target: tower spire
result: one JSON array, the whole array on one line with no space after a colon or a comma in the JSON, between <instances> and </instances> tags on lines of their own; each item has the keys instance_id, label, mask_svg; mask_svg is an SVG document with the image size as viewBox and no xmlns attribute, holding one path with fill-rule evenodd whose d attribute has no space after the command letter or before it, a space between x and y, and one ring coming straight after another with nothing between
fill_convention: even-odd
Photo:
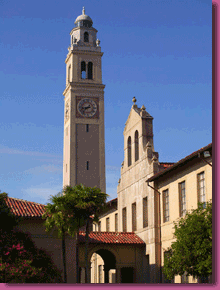
<instances>
[{"instance_id":1,"label":"tower spire","mask_svg":"<svg viewBox=\"0 0 220 290\"><path fill-rule=\"evenodd\" d=\"M85 7L83 7L82 12L83 15L85 15Z\"/></svg>"}]
</instances>

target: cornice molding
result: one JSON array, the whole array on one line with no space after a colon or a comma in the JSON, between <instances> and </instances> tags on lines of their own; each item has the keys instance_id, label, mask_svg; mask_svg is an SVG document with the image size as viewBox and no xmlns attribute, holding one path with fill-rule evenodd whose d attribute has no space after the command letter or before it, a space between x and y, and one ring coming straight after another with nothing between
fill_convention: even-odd
<instances>
[{"instance_id":1,"label":"cornice molding","mask_svg":"<svg viewBox=\"0 0 220 290\"><path fill-rule=\"evenodd\" d=\"M79 89L82 90L93 89L91 90L95 89L99 89L104 90L105 86L104 84L87 83L83 82L69 82L67 86L63 92L64 97L65 95L69 90L74 91Z\"/></svg>"},{"instance_id":2,"label":"cornice molding","mask_svg":"<svg viewBox=\"0 0 220 290\"><path fill-rule=\"evenodd\" d=\"M104 52L93 51L89 50L70 50L67 55L65 62L66 63L67 63L69 59L72 54L75 55L73 54L78 55L91 55L100 56L102 57L104 53Z\"/></svg>"},{"instance_id":3,"label":"cornice molding","mask_svg":"<svg viewBox=\"0 0 220 290\"><path fill-rule=\"evenodd\" d=\"M70 31L70 35L71 35L73 31L80 30L80 29L83 30L89 31L90 30L91 31L92 30L96 32L97 34L98 30L97 30L93 27L85 27L79 26L81 27L75 27Z\"/></svg>"}]
</instances>

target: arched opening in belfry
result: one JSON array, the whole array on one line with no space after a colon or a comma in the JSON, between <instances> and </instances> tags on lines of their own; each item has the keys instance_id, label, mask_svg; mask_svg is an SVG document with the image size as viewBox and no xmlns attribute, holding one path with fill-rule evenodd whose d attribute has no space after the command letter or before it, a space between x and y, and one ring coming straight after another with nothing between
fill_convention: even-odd
<instances>
[{"instance_id":1,"label":"arched opening in belfry","mask_svg":"<svg viewBox=\"0 0 220 290\"><path fill-rule=\"evenodd\" d=\"M93 64L94 63L90 62L88 64L88 79L93 79Z\"/></svg>"},{"instance_id":2,"label":"arched opening in belfry","mask_svg":"<svg viewBox=\"0 0 220 290\"><path fill-rule=\"evenodd\" d=\"M89 36L88 32L85 32L84 35L84 42L89 42Z\"/></svg>"},{"instance_id":3,"label":"arched opening in belfry","mask_svg":"<svg viewBox=\"0 0 220 290\"><path fill-rule=\"evenodd\" d=\"M127 147L128 157L127 155L128 159L128 166L132 165L131 164L131 159L132 161L131 156L131 138L129 135L127 143Z\"/></svg>"},{"instance_id":4,"label":"arched opening in belfry","mask_svg":"<svg viewBox=\"0 0 220 290\"><path fill-rule=\"evenodd\" d=\"M139 160L139 135L137 129L135 132L135 161Z\"/></svg>"},{"instance_id":5,"label":"arched opening in belfry","mask_svg":"<svg viewBox=\"0 0 220 290\"><path fill-rule=\"evenodd\" d=\"M83 60L81 63L81 77L82 79L86 79L86 64Z\"/></svg>"}]
</instances>

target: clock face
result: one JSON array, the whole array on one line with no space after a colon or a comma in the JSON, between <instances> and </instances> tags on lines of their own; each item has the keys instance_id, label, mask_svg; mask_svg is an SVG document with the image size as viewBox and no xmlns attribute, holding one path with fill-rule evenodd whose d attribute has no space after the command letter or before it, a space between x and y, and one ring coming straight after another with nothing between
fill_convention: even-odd
<instances>
[{"instance_id":1,"label":"clock face","mask_svg":"<svg viewBox=\"0 0 220 290\"><path fill-rule=\"evenodd\" d=\"M94 116L97 110L97 106L96 102L88 98L84 98L83 100L82 98L78 104L77 109L78 107L78 112L84 117L90 117Z\"/></svg>"}]
</instances>

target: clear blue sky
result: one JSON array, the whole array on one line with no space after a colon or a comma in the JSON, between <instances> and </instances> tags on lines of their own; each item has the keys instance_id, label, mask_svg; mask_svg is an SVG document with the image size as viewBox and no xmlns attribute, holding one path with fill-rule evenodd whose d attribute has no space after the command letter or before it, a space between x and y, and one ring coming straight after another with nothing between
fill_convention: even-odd
<instances>
[{"instance_id":1,"label":"clear blue sky","mask_svg":"<svg viewBox=\"0 0 220 290\"><path fill-rule=\"evenodd\" d=\"M145 105L146 109L154 118L154 147L159 153L159 162L175 162L212 142L212 104L211 11L211 0L169 1L158 0L129 1L105 1L40 0L36 1L24 0L0 0L0 106L1 110L0 125L0 190L7 192L10 196L46 204L50 195L58 193L62 188L63 136L64 108L64 98L62 94L65 88L65 60L70 42L69 33L73 27L76 17L82 13L82 7L85 6L86 12L93 20L93 26L97 29L101 48L104 53L102 65L103 71L103 82L106 86L105 91L105 127L106 173L107 192L111 199L117 197L117 184L120 177L120 167L124 157L123 146L123 129L132 105L132 97L136 97L138 107Z\"/></svg>"}]
</instances>

